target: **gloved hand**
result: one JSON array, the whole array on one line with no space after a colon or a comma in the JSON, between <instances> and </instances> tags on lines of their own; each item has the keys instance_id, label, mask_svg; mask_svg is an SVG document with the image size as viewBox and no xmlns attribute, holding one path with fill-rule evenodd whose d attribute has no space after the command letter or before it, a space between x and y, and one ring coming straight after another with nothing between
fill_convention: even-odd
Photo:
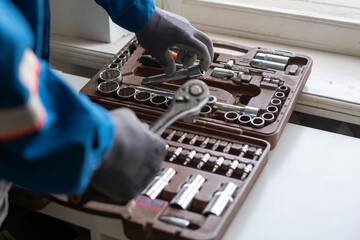
<instances>
[{"instance_id":1,"label":"gloved hand","mask_svg":"<svg viewBox=\"0 0 360 240\"><path fill-rule=\"evenodd\" d=\"M213 45L211 40L208 36L194 28L187 19L169 12L156 8L153 15L144 27L137 32L136 36L139 42L160 64L164 69L165 73L169 75L174 73L176 69L175 63L168 48L177 46L180 49L177 57L177 62L183 64L186 68L192 65L196 59L196 57L200 59L200 69L205 72L209 67L213 59Z\"/></svg>"},{"instance_id":2,"label":"gloved hand","mask_svg":"<svg viewBox=\"0 0 360 240\"><path fill-rule=\"evenodd\" d=\"M144 124L140 122L134 113L129 109L123 108L109 111L115 123L115 134L114 141L110 149L104 158L99 169L95 173L90 183L92 188L98 192L114 200L122 202L133 198L142 191L154 176L160 171L162 162L166 154L166 144L159 136L146 129Z\"/></svg>"}]
</instances>

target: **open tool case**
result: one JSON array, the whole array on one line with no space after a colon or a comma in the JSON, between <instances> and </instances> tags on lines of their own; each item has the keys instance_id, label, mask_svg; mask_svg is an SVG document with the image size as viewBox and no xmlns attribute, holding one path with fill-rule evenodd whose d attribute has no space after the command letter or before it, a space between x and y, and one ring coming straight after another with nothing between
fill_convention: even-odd
<instances>
[{"instance_id":1,"label":"open tool case","mask_svg":"<svg viewBox=\"0 0 360 240\"><path fill-rule=\"evenodd\" d=\"M223 235L267 162L269 150L275 147L310 73L312 62L310 57L299 54L262 48L252 48L225 42L214 41L215 51L214 61L206 72L196 78L205 82L209 87L210 92L209 105L204 107L196 123L189 121L177 121L164 131L162 136L169 145L168 154L163 164L163 170L144 191L142 195L122 206L104 199L89 202L79 208L94 213L123 219L126 235L131 239L220 239ZM171 100L171 94L188 79L165 82L145 86L141 84L143 78L163 73L161 68L154 66L152 62L143 64L139 61L146 53L134 38L122 49L82 88L81 92L87 95L93 101L109 109L124 107L132 109L142 121L150 125L164 113ZM120 88L110 94L112 88L102 87L103 93L99 94L99 84L107 79L113 81L118 81ZM117 68L121 73L121 78L113 75ZM59 199L64 203L67 199Z\"/></svg>"}]
</instances>

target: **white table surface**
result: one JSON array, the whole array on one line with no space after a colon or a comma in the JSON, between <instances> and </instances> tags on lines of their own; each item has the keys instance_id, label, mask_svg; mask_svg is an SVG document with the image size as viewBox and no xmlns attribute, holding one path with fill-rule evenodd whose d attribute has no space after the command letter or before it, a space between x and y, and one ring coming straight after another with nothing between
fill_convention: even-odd
<instances>
[{"instance_id":1,"label":"white table surface","mask_svg":"<svg viewBox=\"0 0 360 240\"><path fill-rule=\"evenodd\" d=\"M256 182L223 238L225 240L244 239L249 240L272 239L281 240L314 239L318 240L325 239L337 239L356 240L360 239L360 139L314 129L288 123L276 148L270 154L268 163ZM91 229L93 239L109 239L100 236L106 235L121 239L121 221L83 213L52 203L41 212L67 221ZM79 85L74 88L76 89L82 86L79 81L86 81L86 79L63 74L71 82L78 81Z\"/></svg>"}]
</instances>

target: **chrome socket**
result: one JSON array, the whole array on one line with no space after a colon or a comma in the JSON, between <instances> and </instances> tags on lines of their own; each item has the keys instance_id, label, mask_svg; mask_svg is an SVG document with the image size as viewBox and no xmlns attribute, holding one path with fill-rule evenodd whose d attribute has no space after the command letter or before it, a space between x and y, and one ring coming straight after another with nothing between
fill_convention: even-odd
<instances>
[{"instance_id":1,"label":"chrome socket","mask_svg":"<svg viewBox=\"0 0 360 240\"><path fill-rule=\"evenodd\" d=\"M285 64L285 65L288 64L290 58L289 57L281 56L273 54L265 53L257 53L255 56L256 59L264 60L274 62Z\"/></svg>"},{"instance_id":2,"label":"chrome socket","mask_svg":"<svg viewBox=\"0 0 360 240\"><path fill-rule=\"evenodd\" d=\"M234 160L234 162L233 160L229 166L229 168L227 172L226 171L226 176L229 177L231 177L233 173L239 164L240 163L236 160Z\"/></svg>"},{"instance_id":3,"label":"chrome socket","mask_svg":"<svg viewBox=\"0 0 360 240\"><path fill-rule=\"evenodd\" d=\"M248 106L235 106L231 104L221 103L216 102L213 106L214 109L217 109L225 111L233 111L242 114L247 114L251 116L257 116L260 110L259 108Z\"/></svg>"},{"instance_id":4,"label":"chrome socket","mask_svg":"<svg viewBox=\"0 0 360 240\"><path fill-rule=\"evenodd\" d=\"M120 88L117 92L117 96L122 99L126 100L130 100L131 99L135 96L136 90L134 88L128 87L123 87L125 88Z\"/></svg>"},{"instance_id":5,"label":"chrome socket","mask_svg":"<svg viewBox=\"0 0 360 240\"><path fill-rule=\"evenodd\" d=\"M246 115L240 115L238 119L238 123L241 125L245 126L249 126L252 118L250 117L252 116Z\"/></svg>"},{"instance_id":6,"label":"chrome socket","mask_svg":"<svg viewBox=\"0 0 360 240\"><path fill-rule=\"evenodd\" d=\"M183 165L186 165L192 161L196 154L196 152L197 151L193 150L188 153L184 162Z\"/></svg>"},{"instance_id":7,"label":"chrome socket","mask_svg":"<svg viewBox=\"0 0 360 240\"><path fill-rule=\"evenodd\" d=\"M282 105L282 101L281 100L277 98L273 98L272 100L271 98L270 104L274 106L281 107Z\"/></svg>"},{"instance_id":8,"label":"chrome socket","mask_svg":"<svg viewBox=\"0 0 360 240\"><path fill-rule=\"evenodd\" d=\"M209 105L205 105L201 108L200 112L200 116L203 117L211 117L212 109Z\"/></svg>"},{"instance_id":9,"label":"chrome socket","mask_svg":"<svg viewBox=\"0 0 360 240\"><path fill-rule=\"evenodd\" d=\"M189 209L190 205L196 194L198 194L201 187L205 181L204 177L200 175L193 175L189 180L180 190L176 195L170 202L170 206L178 208L185 210Z\"/></svg>"},{"instance_id":10,"label":"chrome socket","mask_svg":"<svg viewBox=\"0 0 360 240\"><path fill-rule=\"evenodd\" d=\"M277 98L283 101L287 98L286 97L285 93L281 91L277 91L277 93L276 91L274 95L275 97L276 98Z\"/></svg>"},{"instance_id":11,"label":"chrome socket","mask_svg":"<svg viewBox=\"0 0 360 240\"><path fill-rule=\"evenodd\" d=\"M170 181L176 173L176 171L172 168L164 168L159 174L159 175L154 178L150 183L143 191L141 194L149 197L152 199L153 199L157 198L165 187L166 186L168 185Z\"/></svg>"},{"instance_id":12,"label":"chrome socket","mask_svg":"<svg viewBox=\"0 0 360 240\"><path fill-rule=\"evenodd\" d=\"M217 216L220 216L229 203L233 202L233 196L237 188L236 183L235 185L233 182L224 183L219 190L214 195L214 196L206 206L201 214L206 215L213 214Z\"/></svg>"},{"instance_id":13,"label":"chrome socket","mask_svg":"<svg viewBox=\"0 0 360 240\"><path fill-rule=\"evenodd\" d=\"M213 173L217 171L218 169L219 168L220 168L223 163L225 159L223 157L219 157L215 162L215 164L212 170Z\"/></svg>"},{"instance_id":14,"label":"chrome socket","mask_svg":"<svg viewBox=\"0 0 360 240\"><path fill-rule=\"evenodd\" d=\"M256 117L252 119L251 122L251 127L256 128L263 128L265 125L265 120L263 118L259 117Z\"/></svg>"},{"instance_id":15,"label":"chrome socket","mask_svg":"<svg viewBox=\"0 0 360 240\"><path fill-rule=\"evenodd\" d=\"M289 91L289 88L287 86L283 85L281 86L280 87L279 85L278 90L285 93L286 95Z\"/></svg>"},{"instance_id":16,"label":"chrome socket","mask_svg":"<svg viewBox=\"0 0 360 240\"><path fill-rule=\"evenodd\" d=\"M125 55L126 57L126 61L128 61L131 55L130 51L128 50L124 50L121 55Z\"/></svg>"},{"instance_id":17,"label":"chrome socket","mask_svg":"<svg viewBox=\"0 0 360 240\"><path fill-rule=\"evenodd\" d=\"M124 65L124 60L123 62L124 59L123 58L119 58L119 55L117 58L113 60L113 63L117 64L120 68L121 67Z\"/></svg>"},{"instance_id":18,"label":"chrome socket","mask_svg":"<svg viewBox=\"0 0 360 240\"><path fill-rule=\"evenodd\" d=\"M119 83L120 86L122 83L122 76L121 72L117 69L110 69L108 68L101 72L99 76L99 83L106 81L115 81Z\"/></svg>"},{"instance_id":19,"label":"chrome socket","mask_svg":"<svg viewBox=\"0 0 360 240\"><path fill-rule=\"evenodd\" d=\"M253 159L253 160L257 161L261 156L263 153L263 149L261 148L257 148L254 154Z\"/></svg>"},{"instance_id":20,"label":"chrome socket","mask_svg":"<svg viewBox=\"0 0 360 240\"><path fill-rule=\"evenodd\" d=\"M148 92L142 91L136 91L135 96L134 94L134 98L137 102L141 103L145 103L149 102L152 94Z\"/></svg>"},{"instance_id":21,"label":"chrome socket","mask_svg":"<svg viewBox=\"0 0 360 240\"><path fill-rule=\"evenodd\" d=\"M276 106L271 105L267 107L266 110L269 114L270 113L274 114L275 117L279 112L279 110L277 106Z\"/></svg>"},{"instance_id":22,"label":"chrome socket","mask_svg":"<svg viewBox=\"0 0 360 240\"><path fill-rule=\"evenodd\" d=\"M155 106L160 107L166 106L165 105L167 101L167 97L161 95L157 95L153 94L150 99L150 103Z\"/></svg>"},{"instance_id":23,"label":"chrome socket","mask_svg":"<svg viewBox=\"0 0 360 240\"><path fill-rule=\"evenodd\" d=\"M254 58L254 59L251 60L251 65L252 67L256 67L266 69L271 69L284 71L286 67L286 64L270 61L262 60Z\"/></svg>"},{"instance_id":24,"label":"chrome socket","mask_svg":"<svg viewBox=\"0 0 360 240\"><path fill-rule=\"evenodd\" d=\"M198 162L197 168L200 169L205 165L210 158L210 154L208 153L207 153L203 155L202 156L199 163Z\"/></svg>"},{"instance_id":25,"label":"chrome socket","mask_svg":"<svg viewBox=\"0 0 360 240\"><path fill-rule=\"evenodd\" d=\"M265 112L261 117L265 120L265 124L267 125L273 123L275 120L275 115L269 112Z\"/></svg>"},{"instance_id":26,"label":"chrome socket","mask_svg":"<svg viewBox=\"0 0 360 240\"><path fill-rule=\"evenodd\" d=\"M109 69L115 69L119 70L120 68L118 64L117 63L113 63L109 65L108 68Z\"/></svg>"},{"instance_id":27,"label":"chrome socket","mask_svg":"<svg viewBox=\"0 0 360 240\"><path fill-rule=\"evenodd\" d=\"M116 96L116 94L119 88L120 87L118 82L112 81L105 81L98 84L97 88L97 92L102 95L105 96Z\"/></svg>"},{"instance_id":28,"label":"chrome socket","mask_svg":"<svg viewBox=\"0 0 360 240\"><path fill-rule=\"evenodd\" d=\"M233 111L228 111L230 112L227 112L224 114L225 122L233 123L237 122L237 120L239 116L239 114L238 113Z\"/></svg>"}]
</instances>

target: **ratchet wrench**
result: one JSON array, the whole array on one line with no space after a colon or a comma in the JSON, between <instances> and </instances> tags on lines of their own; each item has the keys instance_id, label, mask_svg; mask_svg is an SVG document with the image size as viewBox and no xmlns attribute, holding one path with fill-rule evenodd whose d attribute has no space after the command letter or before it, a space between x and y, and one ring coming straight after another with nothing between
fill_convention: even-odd
<instances>
[{"instance_id":1,"label":"ratchet wrench","mask_svg":"<svg viewBox=\"0 0 360 240\"><path fill-rule=\"evenodd\" d=\"M150 128L151 131L159 135L161 135L165 129L177 120L185 118L195 117L199 115L201 109L208 101L210 93L208 86L202 81L197 79L191 79L178 88L174 94L173 99L171 104L167 110L160 118L156 120ZM83 195L68 196L68 200L73 204L77 205L81 205L86 203L92 199L96 194L90 186Z\"/></svg>"}]
</instances>

